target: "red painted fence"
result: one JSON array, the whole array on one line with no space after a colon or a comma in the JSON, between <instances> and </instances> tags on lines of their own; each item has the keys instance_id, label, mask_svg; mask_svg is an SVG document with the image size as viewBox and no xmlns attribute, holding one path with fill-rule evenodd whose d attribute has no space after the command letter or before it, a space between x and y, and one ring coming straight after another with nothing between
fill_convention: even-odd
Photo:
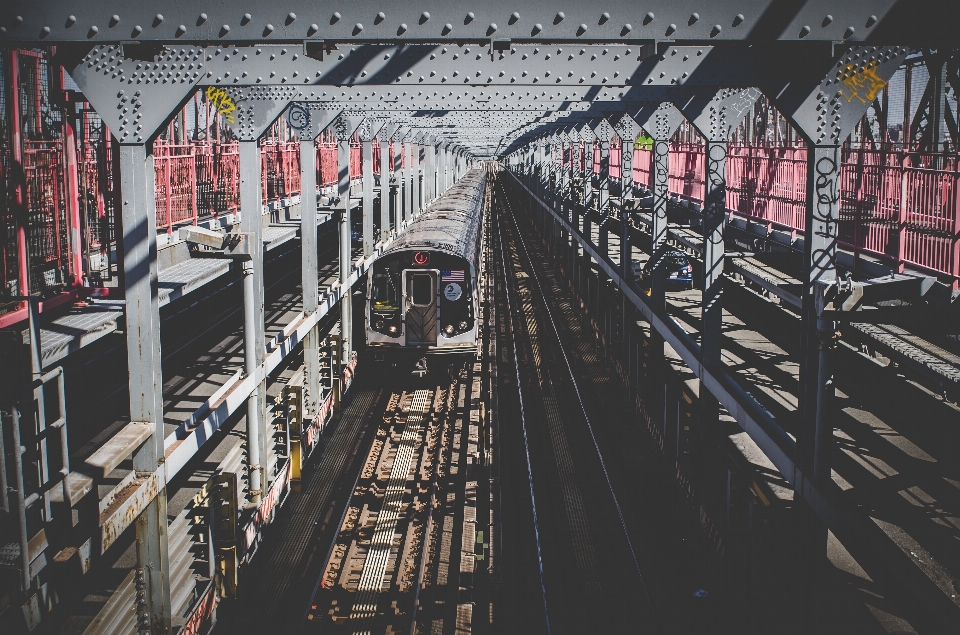
<instances>
[{"instance_id":1,"label":"red painted fence","mask_svg":"<svg viewBox=\"0 0 960 635\"><path fill-rule=\"evenodd\" d=\"M957 155L923 154L843 148L841 154L839 244L848 249L880 257L902 269L908 266L942 275L956 288L960 277L960 174ZM731 145L728 150L727 173L727 208L734 214L764 222L772 227L803 233L805 227L806 147L764 147ZM704 152L702 146L675 145L670 146L668 189L680 198L704 201ZM633 165L634 182L652 187L652 150L635 149ZM611 147L611 178L619 178L621 161L619 146ZM599 174L599 153L595 150L594 171Z\"/></svg>"}]
</instances>

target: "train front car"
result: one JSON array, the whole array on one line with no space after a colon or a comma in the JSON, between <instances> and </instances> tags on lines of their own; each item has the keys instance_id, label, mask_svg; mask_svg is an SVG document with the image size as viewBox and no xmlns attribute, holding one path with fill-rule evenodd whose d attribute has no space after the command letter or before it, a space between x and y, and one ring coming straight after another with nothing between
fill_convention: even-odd
<instances>
[{"instance_id":1,"label":"train front car","mask_svg":"<svg viewBox=\"0 0 960 635\"><path fill-rule=\"evenodd\" d=\"M368 276L366 322L367 345L378 352L377 356L399 361L418 359L430 354L475 352L478 332L478 277L482 250L482 217L486 175L484 169L474 169L466 174L416 220L374 264Z\"/></svg>"}]
</instances>

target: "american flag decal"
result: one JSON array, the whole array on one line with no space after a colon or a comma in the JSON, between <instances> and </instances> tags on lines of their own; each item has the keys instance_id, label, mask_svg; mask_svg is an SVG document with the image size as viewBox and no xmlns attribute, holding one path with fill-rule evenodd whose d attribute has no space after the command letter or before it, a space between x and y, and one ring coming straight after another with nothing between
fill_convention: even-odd
<instances>
[{"instance_id":1,"label":"american flag decal","mask_svg":"<svg viewBox=\"0 0 960 635\"><path fill-rule=\"evenodd\" d=\"M464 282L464 270L441 270L441 282Z\"/></svg>"}]
</instances>

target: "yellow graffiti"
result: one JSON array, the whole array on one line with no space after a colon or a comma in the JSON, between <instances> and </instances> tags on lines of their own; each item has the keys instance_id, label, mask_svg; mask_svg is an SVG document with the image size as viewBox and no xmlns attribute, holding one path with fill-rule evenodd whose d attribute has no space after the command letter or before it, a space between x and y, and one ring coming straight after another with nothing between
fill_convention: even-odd
<instances>
[{"instance_id":1,"label":"yellow graffiti","mask_svg":"<svg viewBox=\"0 0 960 635\"><path fill-rule=\"evenodd\" d=\"M224 116L225 120L232 125L236 122L233 113L236 109L236 104L230 95L224 89L211 86L206 89L206 97L219 113Z\"/></svg>"},{"instance_id":2,"label":"yellow graffiti","mask_svg":"<svg viewBox=\"0 0 960 635\"><path fill-rule=\"evenodd\" d=\"M855 98L865 104L874 100L881 89L888 84L876 74L876 69L879 63L875 61L865 65L859 72L853 64L848 64L841 74L841 83L849 90L849 96L840 88L840 94L850 103Z\"/></svg>"}]
</instances>

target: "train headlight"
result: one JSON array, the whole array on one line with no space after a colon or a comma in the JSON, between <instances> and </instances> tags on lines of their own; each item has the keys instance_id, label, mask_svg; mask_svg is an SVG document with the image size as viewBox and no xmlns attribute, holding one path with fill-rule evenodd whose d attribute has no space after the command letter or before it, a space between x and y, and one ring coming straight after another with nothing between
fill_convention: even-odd
<instances>
[{"instance_id":1,"label":"train headlight","mask_svg":"<svg viewBox=\"0 0 960 635\"><path fill-rule=\"evenodd\" d=\"M382 330L384 327L384 320L382 319L377 319L375 323L375 328L378 330Z\"/></svg>"},{"instance_id":2,"label":"train headlight","mask_svg":"<svg viewBox=\"0 0 960 635\"><path fill-rule=\"evenodd\" d=\"M459 325L460 330L462 331L467 329L467 325L468 326L466 321L461 321Z\"/></svg>"},{"instance_id":3,"label":"train headlight","mask_svg":"<svg viewBox=\"0 0 960 635\"><path fill-rule=\"evenodd\" d=\"M398 329L397 326L393 325L391 325L388 329L388 331L389 333L394 334L396 333Z\"/></svg>"},{"instance_id":4,"label":"train headlight","mask_svg":"<svg viewBox=\"0 0 960 635\"><path fill-rule=\"evenodd\" d=\"M449 336L453 334L454 330L454 329L453 325L448 325L444 328L444 332Z\"/></svg>"}]
</instances>

